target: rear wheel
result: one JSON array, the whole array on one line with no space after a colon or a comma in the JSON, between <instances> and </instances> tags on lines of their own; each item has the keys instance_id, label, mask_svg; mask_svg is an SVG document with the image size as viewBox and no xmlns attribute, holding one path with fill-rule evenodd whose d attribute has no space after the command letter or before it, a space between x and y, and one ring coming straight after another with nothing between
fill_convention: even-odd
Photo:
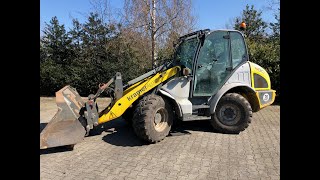
<instances>
[{"instance_id":1,"label":"rear wheel","mask_svg":"<svg viewBox=\"0 0 320 180\"><path fill-rule=\"evenodd\" d=\"M214 129L218 131L218 132L232 134L237 134L246 129L251 121L252 119L252 109L249 103L244 97L239 94L235 93L228 93L221 98L216 108L216 110L212 117L210 121Z\"/></svg>"},{"instance_id":2,"label":"rear wheel","mask_svg":"<svg viewBox=\"0 0 320 180\"><path fill-rule=\"evenodd\" d=\"M173 119L173 112L172 108L169 103L164 100L161 96L151 94L142 98L137 105L135 109L132 122L133 128L137 136L142 139L149 142L154 143L162 140L168 135L172 125Z\"/></svg>"}]
</instances>

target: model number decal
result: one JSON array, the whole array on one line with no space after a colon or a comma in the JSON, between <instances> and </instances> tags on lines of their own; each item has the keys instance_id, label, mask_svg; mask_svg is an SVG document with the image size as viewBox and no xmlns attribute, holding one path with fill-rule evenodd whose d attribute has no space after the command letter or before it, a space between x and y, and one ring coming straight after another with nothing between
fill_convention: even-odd
<instances>
[{"instance_id":1,"label":"model number decal","mask_svg":"<svg viewBox=\"0 0 320 180\"><path fill-rule=\"evenodd\" d=\"M265 101L265 102L269 100L270 98L269 94L267 93L266 92L263 96L263 101Z\"/></svg>"},{"instance_id":2,"label":"model number decal","mask_svg":"<svg viewBox=\"0 0 320 180\"><path fill-rule=\"evenodd\" d=\"M142 94L148 89L152 88L154 86L156 79L155 81L151 81L153 82L148 83L142 87L142 88L131 95L127 97L128 101L130 101L134 98L140 95L141 94Z\"/></svg>"}]
</instances>

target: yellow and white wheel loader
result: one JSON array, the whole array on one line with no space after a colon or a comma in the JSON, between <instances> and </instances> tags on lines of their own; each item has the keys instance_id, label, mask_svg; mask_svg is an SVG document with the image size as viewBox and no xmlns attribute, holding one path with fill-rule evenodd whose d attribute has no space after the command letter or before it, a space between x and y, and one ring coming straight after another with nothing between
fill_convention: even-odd
<instances>
[{"instance_id":1,"label":"yellow and white wheel loader","mask_svg":"<svg viewBox=\"0 0 320 180\"><path fill-rule=\"evenodd\" d=\"M273 103L275 98L275 91L271 89L269 74L260 66L249 61L247 48L242 32L233 30L213 30L205 29L182 36L176 44L174 58L162 65L126 83L122 82L121 72L117 72L115 76L99 87L97 93L89 95L85 103L74 88L67 86L56 92L57 113L40 134L40 149L69 145L73 145L81 141L90 131L100 124L122 117L131 123L135 133L138 137L148 142L153 143L163 140L169 133L174 121L209 120L216 132L237 134L246 129L251 121L253 113ZM102 92L111 98L111 103L104 109L99 112L96 100Z\"/></svg>"}]
</instances>

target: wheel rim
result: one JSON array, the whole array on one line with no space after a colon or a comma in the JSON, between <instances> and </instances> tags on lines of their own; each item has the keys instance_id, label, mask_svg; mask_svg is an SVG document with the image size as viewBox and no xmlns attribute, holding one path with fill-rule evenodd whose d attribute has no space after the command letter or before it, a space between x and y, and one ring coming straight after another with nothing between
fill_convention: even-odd
<instances>
[{"instance_id":1,"label":"wheel rim","mask_svg":"<svg viewBox=\"0 0 320 180\"><path fill-rule=\"evenodd\" d=\"M166 128L167 124L167 114L164 108L160 108L156 111L154 119L154 126L156 131L161 132Z\"/></svg>"},{"instance_id":2,"label":"wheel rim","mask_svg":"<svg viewBox=\"0 0 320 180\"><path fill-rule=\"evenodd\" d=\"M224 124L227 125L234 125L238 123L241 117L241 112L238 106L237 106L233 104L227 104L223 106L222 106L220 110L219 111L219 121Z\"/></svg>"}]
</instances>

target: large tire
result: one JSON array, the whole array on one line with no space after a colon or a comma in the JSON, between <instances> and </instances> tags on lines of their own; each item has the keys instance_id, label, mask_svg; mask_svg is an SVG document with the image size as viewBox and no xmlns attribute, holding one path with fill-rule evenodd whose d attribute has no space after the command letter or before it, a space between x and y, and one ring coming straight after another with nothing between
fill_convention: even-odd
<instances>
[{"instance_id":1,"label":"large tire","mask_svg":"<svg viewBox=\"0 0 320 180\"><path fill-rule=\"evenodd\" d=\"M172 125L173 119L173 112L172 108L169 103L165 101L162 97L154 94L150 94L142 98L137 105L135 109L132 121L133 128L136 135L140 138L146 141L151 143L155 143L160 141L164 139L169 133Z\"/></svg>"},{"instance_id":2,"label":"large tire","mask_svg":"<svg viewBox=\"0 0 320 180\"><path fill-rule=\"evenodd\" d=\"M247 128L252 119L252 109L249 102L242 96L240 94L234 93L228 93L221 98L212 117L210 121L212 125L215 130L222 133L233 134L239 134L239 133Z\"/></svg>"}]
</instances>

